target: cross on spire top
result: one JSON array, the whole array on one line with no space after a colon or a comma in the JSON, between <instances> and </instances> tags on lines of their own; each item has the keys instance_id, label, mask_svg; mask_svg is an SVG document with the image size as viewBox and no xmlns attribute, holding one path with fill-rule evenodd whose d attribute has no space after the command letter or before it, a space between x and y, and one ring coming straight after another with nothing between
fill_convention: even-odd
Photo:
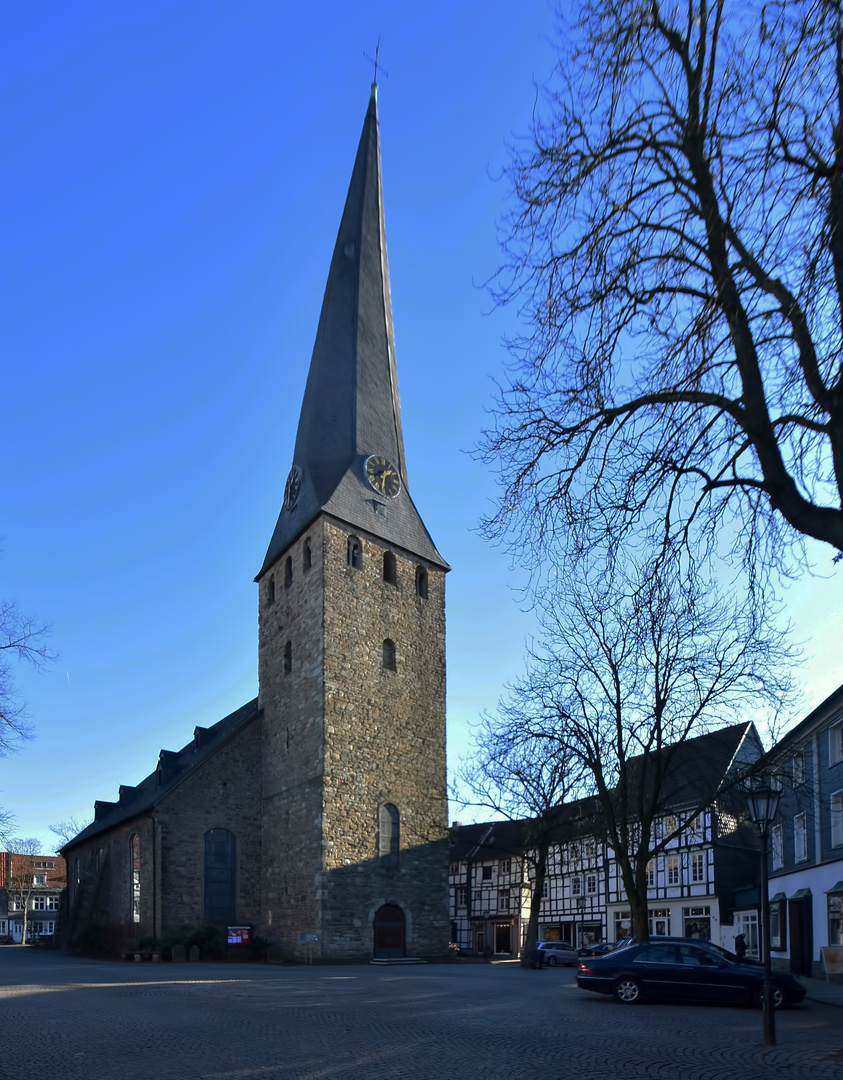
<instances>
[{"instance_id":1,"label":"cross on spire top","mask_svg":"<svg viewBox=\"0 0 843 1080\"><path fill-rule=\"evenodd\" d=\"M377 83L378 71L379 67L384 76L389 77L387 72L379 62L380 36L376 46L375 57L373 58L364 52L364 57L374 64L374 74L372 86L373 92L377 89Z\"/></svg>"}]
</instances>

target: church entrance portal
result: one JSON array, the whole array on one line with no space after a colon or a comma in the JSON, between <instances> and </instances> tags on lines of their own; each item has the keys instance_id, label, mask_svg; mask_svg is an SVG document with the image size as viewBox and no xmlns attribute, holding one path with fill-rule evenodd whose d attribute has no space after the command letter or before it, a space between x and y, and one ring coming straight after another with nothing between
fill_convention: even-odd
<instances>
[{"instance_id":1,"label":"church entrance portal","mask_svg":"<svg viewBox=\"0 0 843 1080\"><path fill-rule=\"evenodd\" d=\"M405 942L405 919L402 910L395 905L387 904L380 907L374 917L374 957L380 959L389 959L402 958L406 955Z\"/></svg>"}]
</instances>

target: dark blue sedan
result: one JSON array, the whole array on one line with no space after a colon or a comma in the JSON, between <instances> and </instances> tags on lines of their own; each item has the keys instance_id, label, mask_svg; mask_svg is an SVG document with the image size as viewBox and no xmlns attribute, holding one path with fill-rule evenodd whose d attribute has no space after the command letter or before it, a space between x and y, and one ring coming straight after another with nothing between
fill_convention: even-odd
<instances>
[{"instance_id":1,"label":"dark blue sedan","mask_svg":"<svg viewBox=\"0 0 843 1080\"><path fill-rule=\"evenodd\" d=\"M578 964L577 981L580 988L614 996L620 1003L633 1004L645 998L762 1005L764 968L734 962L705 945L689 941L653 941L627 947L599 957L581 959ZM805 998L806 988L788 973L775 971L773 978L773 1003L776 1008L801 1002Z\"/></svg>"}]
</instances>

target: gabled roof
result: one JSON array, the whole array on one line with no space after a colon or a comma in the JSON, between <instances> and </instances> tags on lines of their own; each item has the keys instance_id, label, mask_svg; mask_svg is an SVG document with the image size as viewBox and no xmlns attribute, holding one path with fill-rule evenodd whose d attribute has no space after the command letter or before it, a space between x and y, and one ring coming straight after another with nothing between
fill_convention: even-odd
<instances>
[{"instance_id":1,"label":"gabled roof","mask_svg":"<svg viewBox=\"0 0 843 1080\"><path fill-rule=\"evenodd\" d=\"M373 85L329 272L301 411L292 465L300 470L300 489L294 507L282 507L258 579L321 511L361 531L379 537L444 569L449 568L436 549L410 497L402 433L384 219L376 87ZM380 495L365 480L365 462L370 455L385 457L394 465L401 479L401 491L391 499Z\"/></svg>"},{"instance_id":2,"label":"gabled roof","mask_svg":"<svg viewBox=\"0 0 843 1080\"><path fill-rule=\"evenodd\" d=\"M209 728L195 727L193 740L178 751L161 750L157 768L135 786L120 785L118 802L95 801L95 820L59 850L66 856L72 848L122 823L151 810L187 777L197 770L210 756L260 714L256 698Z\"/></svg>"},{"instance_id":3,"label":"gabled roof","mask_svg":"<svg viewBox=\"0 0 843 1080\"><path fill-rule=\"evenodd\" d=\"M630 806L634 808L638 785L648 782L652 778L654 762L660 755L663 763L669 757L670 766L662 785L658 802L659 812L696 808L712 801L725 785L743 775L743 771L762 756L762 747L753 723L747 722L716 730L665 748L654 755L633 757L628 763L631 794ZM508 820L453 826L451 830L451 859L472 861L496 860L531 845L537 819L524 819L516 821ZM593 834L604 815L597 797L590 796L559 805L553 824L553 837L555 842L566 842Z\"/></svg>"},{"instance_id":4,"label":"gabled roof","mask_svg":"<svg viewBox=\"0 0 843 1080\"><path fill-rule=\"evenodd\" d=\"M843 718L843 685L841 685L817 706L800 722L783 736L775 746L770 750L769 758L775 760L786 753L792 753L818 729L822 730L825 726L836 722Z\"/></svg>"},{"instance_id":5,"label":"gabled roof","mask_svg":"<svg viewBox=\"0 0 843 1080\"><path fill-rule=\"evenodd\" d=\"M710 801L728 780L762 756L763 749L754 726L750 721L719 729L664 748L655 753L631 758L628 764L630 784L635 796L635 785L643 784L646 791L658 768L667 768L661 785L658 802L660 808L664 810L702 805Z\"/></svg>"}]
</instances>

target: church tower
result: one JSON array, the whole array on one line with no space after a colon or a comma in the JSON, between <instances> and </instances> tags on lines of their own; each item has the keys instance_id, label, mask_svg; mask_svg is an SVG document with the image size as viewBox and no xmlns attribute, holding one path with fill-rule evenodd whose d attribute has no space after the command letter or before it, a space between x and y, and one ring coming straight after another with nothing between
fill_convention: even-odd
<instances>
[{"instance_id":1,"label":"church tower","mask_svg":"<svg viewBox=\"0 0 843 1080\"><path fill-rule=\"evenodd\" d=\"M328 959L444 955L449 935L447 892L445 714L445 564L430 537L409 494L400 412L384 224L376 85L373 85L326 286L282 508L258 580L259 589L259 699L263 714L262 755L263 931L292 955ZM311 945L302 935L319 935Z\"/></svg>"}]
</instances>

